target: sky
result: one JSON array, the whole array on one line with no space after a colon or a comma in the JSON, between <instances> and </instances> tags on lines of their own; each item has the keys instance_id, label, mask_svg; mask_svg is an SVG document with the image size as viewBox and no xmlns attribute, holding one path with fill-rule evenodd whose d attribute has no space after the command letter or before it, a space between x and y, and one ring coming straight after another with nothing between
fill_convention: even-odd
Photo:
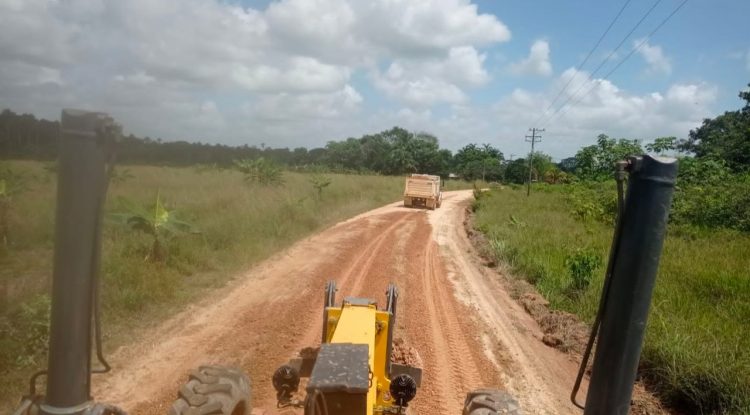
<instances>
[{"instance_id":1,"label":"sky","mask_svg":"<svg viewBox=\"0 0 750 415\"><path fill-rule=\"evenodd\" d=\"M105 111L122 123L127 133L171 140L279 147L319 147L328 142L380 131L396 126L435 134L443 147L455 150L469 143L488 143L501 149L507 157L521 157L529 151L524 138L530 127L545 128L537 149L560 159L574 154L579 147L594 143L598 134L649 141L660 136L684 137L704 119L742 106L737 94L750 82L750 38L746 23L750 0L689 0L656 33L652 33L684 0L620 0L614 1L386 0L374 1L314 0L242 1L185 0L0 0L0 107L57 120L63 107ZM584 65L580 65L621 9L622 13Z\"/></svg>"}]
</instances>

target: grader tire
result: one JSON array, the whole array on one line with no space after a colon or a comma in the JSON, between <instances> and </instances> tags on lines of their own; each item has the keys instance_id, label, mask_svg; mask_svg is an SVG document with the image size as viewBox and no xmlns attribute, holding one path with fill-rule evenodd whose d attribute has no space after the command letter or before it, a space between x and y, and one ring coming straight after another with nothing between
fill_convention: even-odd
<instances>
[{"instance_id":1,"label":"grader tire","mask_svg":"<svg viewBox=\"0 0 750 415\"><path fill-rule=\"evenodd\" d=\"M509 394L502 391L491 389L479 389L467 394L463 412L463 415L498 415L502 414L509 415L522 415L517 401Z\"/></svg>"},{"instance_id":2,"label":"grader tire","mask_svg":"<svg viewBox=\"0 0 750 415\"><path fill-rule=\"evenodd\" d=\"M178 398L173 404L169 412L170 415L250 415L252 409L251 404L251 388L249 378L239 369L216 366L202 366L197 370L191 371L189 381L181 387L178 393Z\"/></svg>"}]
</instances>

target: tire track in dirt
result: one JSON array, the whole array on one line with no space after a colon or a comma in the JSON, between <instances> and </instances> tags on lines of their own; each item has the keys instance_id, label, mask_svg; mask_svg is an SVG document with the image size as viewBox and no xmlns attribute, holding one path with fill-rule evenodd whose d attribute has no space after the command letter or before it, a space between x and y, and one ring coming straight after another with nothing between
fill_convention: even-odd
<instances>
[{"instance_id":1,"label":"tire track in dirt","mask_svg":"<svg viewBox=\"0 0 750 415\"><path fill-rule=\"evenodd\" d=\"M579 364L570 356L543 344L541 330L531 316L511 297L494 272L487 269L481 264L465 231L463 224L466 217L466 204L450 206L451 212L447 210L439 213L452 219L445 220L437 215L429 217L434 229L433 238L437 243L456 277L455 292L462 303L472 309L472 314L483 329L485 352L493 354L499 364L503 379L510 392L517 398L526 413L543 414L551 413L564 414L580 414L580 410L571 404L568 398ZM587 390L587 379L583 379L583 390Z\"/></svg>"},{"instance_id":2,"label":"tire track in dirt","mask_svg":"<svg viewBox=\"0 0 750 415\"><path fill-rule=\"evenodd\" d=\"M296 333L305 333L296 339L289 355L273 359L274 365L265 373L268 380L257 389L258 393L256 402L261 406L267 408L275 406L275 392L271 387L270 377L274 370L288 359L292 357L300 350L307 347L316 347L320 345L322 324L322 313L324 285L328 280L335 280L339 290L337 294L337 303L345 296L354 296L354 291L360 290L375 261L385 256L383 251L390 248L390 244L386 244L400 226L409 219L409 212L398 212L385 215L378 218L369 218L370 223L365 226L370 228L369 232L363 238L366 242L363 246L359 246L355 241L345 244L347 248L354 250L338 256L341 263L334 261L317 271L314 291L316 294L309 301L310 305L305 322ZM392 222L383 229L381 223ZM363 224L357 224L356 227L363 227ZM345 259L341 256L350 257Z\"/></svg>"},{"instance_id":3,"label":"tire track in dirt","mask_svg":"<svg viewBox=\"0 0 750 415\"><path fill-rule=\"evenodd\" d=\"M136 414L165 414L189 370L203 364L230 364L244 369L252 378L254 406L268 409L265 414L274 414L275 395L271 383L273 371L304 347L316 347L320 341L323 289L326 280L335 279L339 287L338 300L348 295L372 298L383 304L385 290L389 282L396 282L400 292L395 334L420 355L424 370L422 384L411 407L414 414L453 415L460 413L464 395L477 387L500 387L504 378L514 376L515 355L507 351L498 339L498 335L514 336L511 325L505 324L497 331L490 319L507 317L497 305L485 303L498 287L487 288L476 281L476 275L462 276L469 264L462 240L449 247L439 242L441 238L458 238L453 232L445 233L461 218L460 211L472 194L468 192L446 192L442 208L435 211L408 209L392 204L340 223L300 242L254 267L228 286L219 290L171 319L147 331L141 342L119 349L112 357L114 372L95 379L94 397L117 404ZM496 347L487 352L487 332L495 334ZM526 411L530 413L556 413L554 406L545 411ZM525 338L508 343L512 346L525 342ZM545 402L558 402L562 399L547 397ZM476 289L486 289L493 293L475 293ZM476 307L491 307L489 312Z\"/></svg>"},{"instance_id":4,"label":"tire track in dirt","mask_svg":"<svg viewBox=\"0 0 750 415\"><path fill-rule=\"evenodd\" d=\"M480 372L478 367L488 367L489 361L477 351L482 349L475 335L475 328L466 316L469 310L457 302L452 292L452 285L447 276L443 262L431 237L432 231L425 217L419 218L426 223L417 223L418 231L413 234L408 246L417 247L407 259L408 279L405 285L409 294L406 306L406 317L405 328L409 345L417 349L423 361L423 383L414 402L415 413L460 414L465 394L469 391L483 386L500 388L499 379L490 371Z\"/></svg>"},{"instance_id":5,"label":"tire track in dirt","mask_svg":"<svg viewBox=\"0 0 750 415\"><path fill-rule=\"evenodd\" d=\"M325 276L324 281L335 280L338 288L337 297L337 303L345 296L352 296L359 295L362 286L375 261L383 256L383 248L390 248L391 244L386 244L400 226L409 219L407 214L390 215L383 222L395 217L394 221L384 229L374 238L367 238L370 242L356 251L355 256L345 268L343 272L337 270ZM322 319L323 292L324 282L320 286L320 303L317 308L321 318L320 324L312 324L301 338L298 344L299 348L317 346L320 342ZM380 221L372 220L377 223L369 225L377 229Z\"/></svg>"},{"instance_id":6,"label":"tire track in dirt","mask_svg":"<svg viewBox=\"0 0 750 415\"><path fill-rule=\"evenodd\" d=\"M274 257L270 265L257 267L253 273L257 279L243 283L239 290L250 296L234 295L203 307L194 307L198 316L187 312L165 325L170 327L153 335L166 337L168 346L146 345L145 349L152 348L153 358L138 367L120 368L117 379L101 383L99 396L110 397L110 401L124 402L135 414L156 414L165 412L190 368L209 363L233 364L246 370L253 381L254 401L267 402L275 396L270 380L274 369L304 346L317 346L320 341L321 312L324 282L335 278L342 286L348 286L350 280L367 271L393 232L406 220L409 212L388 212L384 214L346 222L302 244L287 254ZM134 382L151 384L154 388L137 396L129 390ZM117 382L126 387L111 387Z\"/></svg>"}]
</instances>

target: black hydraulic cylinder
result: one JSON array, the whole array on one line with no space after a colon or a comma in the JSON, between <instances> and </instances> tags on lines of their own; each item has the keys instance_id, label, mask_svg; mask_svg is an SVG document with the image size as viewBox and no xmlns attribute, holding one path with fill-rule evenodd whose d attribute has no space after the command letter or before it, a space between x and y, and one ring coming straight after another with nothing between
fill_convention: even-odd
<instances>
[{"instance_id":1,"label":"black hydraulic cylinder","mask_svg":"<svg viewBox=\"0 0 750 415\"><path fill-rule=\"evenodd\" d=\"M46 394L41 408L42 414L81 414L90 400L92 311L92 292L95 272L94 267L98 265L97 235L106 174L106 141L102 132L113 122L111 118L101 113L72 110L62 110L59 153L54 260L48 369Z\"/></svg>"},{"instance_id":2,"label":"black hydraulic cylinder","mask_svg":"<svg viewBox=\"0 0 750 415\"><path fill-rule=\"evenodd\" d=\"M625 415L629 411L633 387L636 377L659 260L662 250L677 171L677 160L644 156L631 158L629 168L629 180L618 250L615 256L610 291L604 307L584 415Z\"/></svg>"}]
</instances>

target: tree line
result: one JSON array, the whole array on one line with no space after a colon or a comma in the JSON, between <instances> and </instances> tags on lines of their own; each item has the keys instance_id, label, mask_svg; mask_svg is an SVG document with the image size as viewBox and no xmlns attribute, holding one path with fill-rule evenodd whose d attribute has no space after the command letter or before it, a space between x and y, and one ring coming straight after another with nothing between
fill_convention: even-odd
<instances>
[{"instance_id":1,"label":"tree line","mask_svg":"<svg viewBox=\"0 0 750 415\"><path fill-rule=\"evenodd\" d=\"M717 176L742 174L750 169L750 91L740 91L739 97L746 102L740 110L726 112L712 119L705 119L700 127L690 131L687 138L659 137L644 146L640 140L610 137L604 134L598 136L595 144L583 147L573 156L555 164L549 155L537 151L529 158L505 160L503 152L489 144L468 144L454 153L440 147L437 136L422 132L412 132L399 127L376 133L329 142L322 148L273 148L264 146L235 146L182 141L169 142L147 137L125 136L118 145L117 156L120 163L143 164L192 165L197 164L231 166L235 160L252 160L261 158L294 169L316 166L339 172L364 172L393 175L424 173L447 176L454 174L467 180L499 181L519 184L527 182L567 183L573 180L599 180L611 178L614 162L631 155L649 152L657 154L683 154L683 171L702 171L697 174ZM52 160L56 159L59 122L39 119L29 114L17 114L7 109L0 113L0 159L21 159Z\"/></svg>"},{"instance_id":2,"label":"tree line","mask_svg":"<svg viewBox=\"0 0 750 415\"><path fill-rule=\"evenodd\" d=\"M273 148L264 146L234 146L182 141L164 141L147 137L140 138L131 134L123 137L117 146L117 160L121 163L183 166L199 164L231 167L236 160L255 160L259 158L294 169L303 169L309 167L322 167L328 170L340 172L398 175L412 173L425 173L445 176L454 173L468 180L482 179L496 181L503 180L503 153L489 144L480 145L470 144L453 154L450 150L440 148L437 136L422 132L411 132L398 126L385 131L339 141L329 141L324 147L308 149L304 147L292 148ZM0 115L0 159L28 159L44 161L56 160L58 147L59 122L39 119L30 114L17 114L6 108Z\"/></svg>"}]
</instances>

